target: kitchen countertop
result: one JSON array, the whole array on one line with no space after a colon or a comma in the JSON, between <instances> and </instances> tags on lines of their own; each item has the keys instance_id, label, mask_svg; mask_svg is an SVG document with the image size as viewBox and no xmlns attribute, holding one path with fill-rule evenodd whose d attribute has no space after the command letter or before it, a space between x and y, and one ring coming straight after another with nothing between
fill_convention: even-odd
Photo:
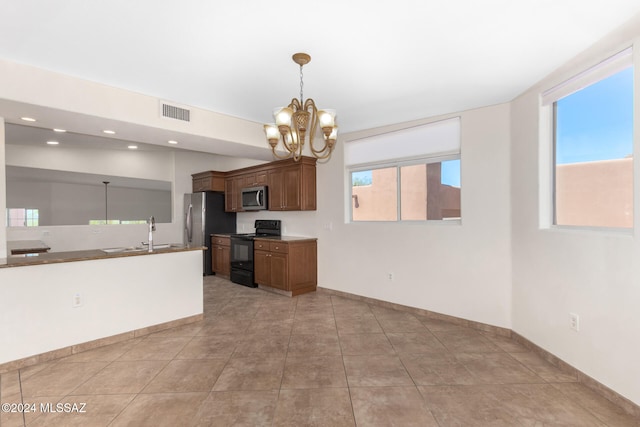
<instances>
[{"instance_id":1,"label":"kitchen countertop","mask_svg":"<svg viewBox=\"0 0 640 427\"><path fill-rule=\"evenodd\" d=\"M145 250L124 252L118 252L108 253L100 249L75 251L61 252L38 253L21 255L16 255L5 258L0 258L0 268L60 263L125 257L161 254L201 250L206 250L206 247L186 247L183 245L172 245L168 248L154 249L152 253Z\"/></svg>"},{"instance_id":2,"label":"kitchen countertop","mask_svg":"<svg viewBox=\"0 0 640 427\"><path fill-rule=\"evenodd\" d=\"M16 241L7 241L7 250L11 255L31 253L37 253L46 252L50 250L49 246L43 242L39 240L18 240Z\"/></svg>"},{"instance_id":3,"label":"kitchen countertop","mask_svg":"<svg viewBox=\"0 0 640 427\"><path fill-rule=\"evenodd\" d=\"M314 241L318 239L313 237L291 236L260 236L253 239L256 240L263 240L289 242ZM213 237L229 237L235 234L244 234L242 233L216 233L210 235Z\"/></svg>"},{"instance_id":4,"label":"kitchen countertop","mask_svg":"<svg viewBox=\"0 0 640 427\"><path fill-rule=\"evenodd\" d=\"M315 241L318 239L313 237L291 236L262 236L260 237L255 237L254 241L255 240L263 240L289 242Z\"/></svg>"}]
</instances>

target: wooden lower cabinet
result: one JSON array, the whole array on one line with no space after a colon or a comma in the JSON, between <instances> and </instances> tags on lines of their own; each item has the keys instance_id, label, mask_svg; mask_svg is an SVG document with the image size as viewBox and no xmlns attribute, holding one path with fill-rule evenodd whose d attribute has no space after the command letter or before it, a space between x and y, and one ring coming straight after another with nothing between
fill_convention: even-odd
<instances>
[{"instance_id":1,"label":"wooden lower cabinet","mask_svg":"<svg viewBox=\"0 0 640 427\"><path fill-rule=\"evenodd\" d=\"M230 237L226 236L214 236L211 237L212 257L212 269L215 274L226 277L230 277Z\"/></svg>"},{"instance_id":2,"label":"wooden lower cabinet","mask_svg":"<svg viewBox=\"0 0 640 427\"><path fill-rule=\"evenodd\" d=\"M273 241L257 239L254 242L254 279L257 284L281 290L292 296L317 290L317 241L313 239L305 239L285 241Z\"/></svg>"}]
</instances>

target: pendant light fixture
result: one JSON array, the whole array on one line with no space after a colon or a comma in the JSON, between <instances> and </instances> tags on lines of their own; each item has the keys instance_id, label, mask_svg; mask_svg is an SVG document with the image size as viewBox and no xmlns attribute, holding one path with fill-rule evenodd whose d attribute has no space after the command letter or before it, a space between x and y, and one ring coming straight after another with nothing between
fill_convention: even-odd
<instances>
[{"instance_id":1,"label":"pendant light fixture","mask_svg":"<svg viewBox=\"0 0 640 427\"><path fill-rule=\"evenodd\" d=\"M286 107L281 107L274 110L275 123L264 125L266 136L271 147L274 157L281 159L292 158L297 162L302 155L305 140L308 136L309 147L312 155L320 160L328 161L335 146L338 129L335 123L336 110L318 110L313 99L304 100L303 93L303 66L309 63L311 59L310 55L303 53L295 53L292 58L294 62L300 66L300 99L293 98L290 104ZM314 147L314 139L319 125L323 136L323 145L319 148ZM280 155L276 152L280 139L286 151L285 155Z\"/></svg>"}]
</instances>

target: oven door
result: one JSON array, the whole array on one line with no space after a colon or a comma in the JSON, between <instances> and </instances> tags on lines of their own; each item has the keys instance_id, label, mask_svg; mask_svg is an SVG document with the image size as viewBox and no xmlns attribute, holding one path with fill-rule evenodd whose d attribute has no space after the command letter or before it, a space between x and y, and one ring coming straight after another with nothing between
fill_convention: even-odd
<instances>
[{"instance_id":1,"label":"oven door","mask_svg":"<svg viewBox=\"0 0 640 427\"><path fill-rule=\"evenodd\" d=\"M254 248L253 240L240 237L231 236L230 257L230 263L231 269L239 269L253 272Z\"/></svg>"}]
</instances>

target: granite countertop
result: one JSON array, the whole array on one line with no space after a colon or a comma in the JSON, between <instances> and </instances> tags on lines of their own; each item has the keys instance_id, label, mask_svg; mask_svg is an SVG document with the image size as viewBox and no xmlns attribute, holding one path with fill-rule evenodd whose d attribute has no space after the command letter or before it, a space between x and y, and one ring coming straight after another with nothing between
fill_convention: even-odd
<instances>
[{"instance_id":1,"label":"granite countertop","mask_svg":"<svg viewBox=\"0 0 640 427\"><path fill-rule=\"evenodd\" d=\"M313 237L293 236L262 236L260 237L255 237L255 240L263 240L289 242L315 241L318 239Z\"/></svg>"},{"instance_id":2,"label":"granite countertop","mask_svg":"<svg viewBox=\"0 0 640 427\"><path fill-rule=\"evenodd\" d=\"M155 249L151 252L144 250L125 251L115 252L107 252L101 249L61 252L40 253L11 256L7 258L0 258L0 268L60 263L81 261L105 259L136 256L141 256L201 250L206 250L206 247L188 247L176 244L165 248Z\"/></svg>"},{"instance_id":3,"label":"granite countertop","mask_svg":"<svg viewBox=\"0 0 640 427\"><path fill-rule=\"evenodd\" d=\"M215 233L210 235L210 237L230 237L232 235L237 234L239 233L233 233L229 232L231 233Z\"/></svg>"},{"instance_id":4,"label":"granite countertop","mask_svg":"<svg viewBox=\"0 0 640 427\"><path fill-rule=\"evenodd\" d=\"M37 240L19 240L15 241L7 241L7 248L8 252L12 255L18 254L35 253L46 252L51 249L48 245L41 241Z\"/></svg>"}]
</instances>

